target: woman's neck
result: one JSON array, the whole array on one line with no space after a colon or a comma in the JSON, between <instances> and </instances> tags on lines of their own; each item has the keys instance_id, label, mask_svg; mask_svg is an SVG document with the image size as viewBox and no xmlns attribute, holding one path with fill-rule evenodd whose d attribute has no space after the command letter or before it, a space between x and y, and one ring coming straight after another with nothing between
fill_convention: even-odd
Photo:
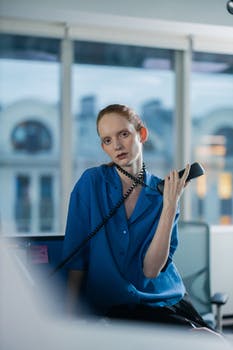
<instances>
[{"instance_id":1,"label":"woman's neck","mask_svg":"<svg viewBox=\"0 0 233 350\"><path fill-rule=\"evenodd\" d=\"M121 168L127 172L135 177L137 177L139 173L142 169L142 161L139 162L139 161L127 166L122 166ZM127 183L128 184L132 182L132 178L131 180L127 175L123 174L120 170L117 169L117 171L119 175L123 182Z\"/></svg>"}]
</instances>

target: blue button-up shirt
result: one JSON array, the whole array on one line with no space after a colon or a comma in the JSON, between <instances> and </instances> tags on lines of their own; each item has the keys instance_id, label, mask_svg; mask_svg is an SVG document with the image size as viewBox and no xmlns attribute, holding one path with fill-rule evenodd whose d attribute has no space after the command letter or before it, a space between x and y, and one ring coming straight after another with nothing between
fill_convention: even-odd
<instances>
[{"instance_id":1,"label":"blue button-up shirt","mask_svg":"<svg viewBox=\"0 0 233 350\"><path fill-rule=\"evenodd\" d=\"M132 215L127 219L124 204L120 207L114 215L85 246L66 266L71 270L86 270L87 274L86 287L86 297L93 306L106 310L111 306L121 304L148 304L153 307L158 307L175 304L183 297L185 290L182 280L172 260L173 255L177 246L177 228L178 212L176 216L172 232L169 256L165 267L156 278L147 278L143 273L143 260L149 245L155 233L161 213L163 197L156 188L160 179L150 174L146 171L144 181L148 186L142 188ZM64 257L68 256L101 222L122 196L122 184L119 176L114 166L103 165L85 171L75 186L71 194L64 245Z\"/></svg>"}]
</instances>

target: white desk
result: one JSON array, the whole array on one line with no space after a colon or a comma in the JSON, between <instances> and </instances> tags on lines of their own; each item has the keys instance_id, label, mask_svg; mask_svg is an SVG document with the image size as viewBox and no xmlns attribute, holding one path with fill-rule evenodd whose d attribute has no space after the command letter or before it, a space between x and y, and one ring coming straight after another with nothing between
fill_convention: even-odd
<instances>
[{"instance_id":1,"label":"white desk","mask_svg":"<svg viewBox=\"0 0 233 350\"><path fill-rule=\"evenodd\" d=\"M233 315L233 225L231 226L210 226L210 255L211 283L211 287L212 293L219 292L217 291L225 292L229 295L229 299L227 303L223 308L223 315Z\"/></svg>"}]
</instances>

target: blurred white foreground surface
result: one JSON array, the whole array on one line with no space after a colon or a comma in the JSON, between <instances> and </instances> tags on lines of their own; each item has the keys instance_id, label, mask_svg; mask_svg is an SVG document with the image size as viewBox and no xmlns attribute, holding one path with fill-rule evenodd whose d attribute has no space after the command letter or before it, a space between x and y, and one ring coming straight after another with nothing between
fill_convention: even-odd
<instances>
[{"instance_id":1,"label":"blurred white foreground surface","mask_svg":"<svg viewBox=\"0 0 233 350\"><path fill-rule=\"evenodd\" d=\"M0 350L87 350L91 349L112 350L129 349L137 350L148 349L169 350L173 349L186 350L214 350L233 349L230 345L224 343L216 337L193 331L180 331L169 327L165 328L156 324L148 325L149 324L110 322L102 320L70 320L66 318L56 317L47 313L38 304L37 299L32 291L32 281L25 271L19 266L19 261L11 256L10 250L6 249L1 244L0 251L0 283L1 287L0 300ZM44 298L53 298L53 295L45 295Z\"/></svg>"}]
</instances>

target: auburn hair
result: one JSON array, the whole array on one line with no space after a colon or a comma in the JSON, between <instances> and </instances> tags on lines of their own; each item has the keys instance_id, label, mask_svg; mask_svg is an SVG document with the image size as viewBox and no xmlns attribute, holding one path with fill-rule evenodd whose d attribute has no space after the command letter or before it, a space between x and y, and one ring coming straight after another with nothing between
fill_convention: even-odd
<instances>
[{"instance_id":1,"label":"auburn hair","mask_svg":"<svg viewBox=\"0 0 233 350\"><path fill-rule=\"evenodd\" d=\"M99 135L98 126L100 121L104 115L112 113L116 113L124 117L131 123L134 125L136 131L140 131L141 128L145 126L144 125L142 121L136 112L131 108L125 105L117 104L112 104L107 106L101 110L100 111L97 116L96 124L97 130L98 135Z\"/></svg>"}]
</instances>

